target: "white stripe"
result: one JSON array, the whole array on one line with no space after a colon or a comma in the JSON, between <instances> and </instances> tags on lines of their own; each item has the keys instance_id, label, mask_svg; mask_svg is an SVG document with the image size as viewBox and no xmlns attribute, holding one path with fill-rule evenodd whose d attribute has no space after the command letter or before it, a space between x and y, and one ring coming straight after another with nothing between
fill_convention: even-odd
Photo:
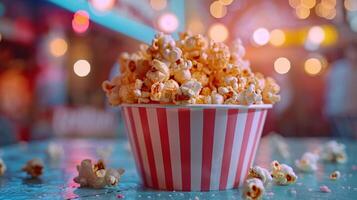
<instances>
[{"instance_id":1,"label":"white stripe","mask_svg":"<svg viewBox=\"0 0 357 200\"><path fill-rule=\"evenodd\" d=\"M161 145L161 141L159 131L159 124L157 118L157 113L155 108L147 108L147 114L150 132L150 135L152 143L154 156L158 181L159 188L164 189L166 188L165 179L164 167L162 151Z\"/></svg>"},{"instance_id":2,"label":"white stripe","mask_svg":"<svg viewBox=\"0 0 357 200\"><path fill-rule=\"evenodd\" d=\"M257 110L253 111L253 118L250 132L249 133L248 143L247 146L246 153L245 153L242 167L242 171L240 179L240 183L241 185L244 181L246 176L247 170L249 162L250 157L250 153L252 152L254 144L254 140L255 136L258 132L258 125L261 111L260 110Z\"/></svg>"},{"instance_id":3,"label":"white stripe","mask_svg":"<svg viewBox=\"0 0 357 200\"><path fill-rule=\"evenodd\" d=\"M181 190L182 188L181 163L180 144L178 114L178 110L176 109L166 109L167 116L168 132L170 148L171 164L172 168L173 182L173 187L177 190Z\"/></svg>"},{"instance_id":4,"label":"white stripe","mask_svg":"<svg viewBox=\"0 0 357 200\"><path fill-rule=\"evenodd\" d=\"M201 180L202 158L202 150L203 128L203 109L191 109L190 121L191 127L190 133L191 145L191 190L193 191L197 191L201 190Z\"/></svg>"},{"instance_id":5,"label":"white stripe","mask_svg":"<svg viewBox=\"0 0 357 200\"><path fill-rule=\"evenodd\" d=\"M145 173L146 178L149 186L153 186L152 183L151 175L150 170L148 159L147 150L146 151L145 141L143 133L142 124L140 117L139 108L132 108L133 116L133 117L135 124L137 135L139 146L141 148L139 148L143 162L143 165Z\"/></svg>"},{"instance_id":6,"label":"white stripe","mask_svg":"<svg viewBox=\"0 0 357 200\"><path fill-rule=\"evenodd\" d=\"M141 174L140 168L140 164L137 152L137 146L136 148L135 143L133 137L133 132L131 126L130 119L128 111L128 108L123 108L122 110L124 118L127 131L127 133L128 139L131 145L131 150L133 154L134 159L136 164L135 164L138 174ZM140 178L142 178L141 176Z\"/></svg>"},{"instance_id":7,"label":"white stripe","mask_svg":"<svg viewBox=\"0 0 357 200\"><path fill-rule=\"evenodd\" d=\"M254 150L255 154L253 156L252 161L254 165L255 158L257 153L258 146L259 148L260 141L264 126L266 117L267 115L268 110L267 109L263 109L262 112L264 112L263 114L261 126L258 128L260 128L258 141Z\"/></svg>"},{"instance_id":8,"label":"white stripe","mask_svg":"<svg viewBox=\"0 0 357 200\"><path fill-rule=\"evenodd\" d=\"M216 109L215 119L214 138L213 142L212 161L210 185L210 190L218 190L220 181L221 171L222 162L224 149L225 138L227 123L227 114L228 114L226 109Z\"/></svg>"},{"instance_id":9,"label":"white stripe","mask_svg":"<svg viewBox=\"0 0 357 200\"><path fill-rule=\"evenodd\" d=\"M232 151L228 177L226 189L231 188L234 186L234 182L237 170L237 167L240 155L240 151L243 139L244 131L245 126L247 117L247 110L245 109L241 109L238 113L235 130L233 143L232 147Z\"/></svg>"}]
</instances>

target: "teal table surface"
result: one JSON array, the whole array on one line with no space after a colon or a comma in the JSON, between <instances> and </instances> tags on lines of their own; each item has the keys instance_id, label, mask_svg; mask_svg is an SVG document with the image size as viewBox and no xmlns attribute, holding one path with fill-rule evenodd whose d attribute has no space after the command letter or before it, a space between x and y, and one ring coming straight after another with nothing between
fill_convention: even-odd
<instances>
[{"instance_id":1,"label":"teal table surface","mask_svg":"<svg viewBox=\"0 0 357 200\"><path fill-rule=\"evenodd\" d=\"M46 150L50 141L34 142L3 147L0 150L0 155L7 165L7 171L0 179L0 199L120 199L190 199L194 200L201 199L241 199L241 189L235 189L223 191L201 192L159 191L143 188L135 168L129 145L125 139L110 140L94 139L77 139L73 140L57 140L53 141L63 146L64 154L59 161L51 161L46 155ZM349 160L343 164L319 163L317 172L308 174L298 172L294 166L298 179L295 184L287 186L268 185L263 199L274 199L278 200L295 199L357 199L357 142L352 140L338 140L346 145L346 150ZM74 183L73 178L77 175L76 166L84 159L89 158L96 161L98 157L97 149L106 147L113 147L112 153L107 161L108 167L125 168L126 171L119 185L115 187L102 189L91 189L79 188L78 184ZM278 150L272 138L268 137L261 140L256 159L254 164L269 168L271 160L276 160L293 166L294 161L307 151L312 151L330 139L324 138L290 138L286 140L290 157L284 159ZM46 168L40 179L30 179L21 169L25 162L35 157L43 159ZM329 180L329 173L338 169L341 173L341 178L335 181ZM324 193L319 190L321 185L326 185L331 189L331 193Z\"/></svg>"}]
</instances>

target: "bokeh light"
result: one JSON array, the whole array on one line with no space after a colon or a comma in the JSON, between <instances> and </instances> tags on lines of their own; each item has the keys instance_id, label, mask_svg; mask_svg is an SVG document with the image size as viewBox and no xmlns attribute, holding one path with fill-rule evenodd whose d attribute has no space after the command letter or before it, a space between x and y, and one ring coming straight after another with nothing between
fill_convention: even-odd
<instances>
[{"instance_id":1,"label":"bokeh light","mask_svg":"<svg viewBox=\"0 0 357 200\"><path fill-rule=\"evenodd\" d=\"M86 32L89 26L89 15L86 11L82 10L78 10L80 11L75 12L72 22L72 27L76 33L82 33Z\"/></svg>"},{"instance_id":2,"label":"bokeh light","mask_svg":"<svg viewBox=\"0 0 357 200\"><path fill-rule=\"evenodd\" d=\"M357 1L355 0L345 0L344 3L344 7L349 11L357 11Z\"/></svg>"},{"instance_id":3,"label":"bokeh light","mask_svg":"<svg viewBox=\"0 0 357 200\"><path fill-rule=\"evenodd\" d=\"M170 33L174 32L178 27L179 26L179 22L176 16L177 15L175 15L171 13L163 13L158 19L158 25L159 29L163 31L163 32Z\"/></svg>"},{"instance_id":4,"label":"bokeh light","mask_svg":"<svg viewBox=\"0 0 357 200\"><path fill-rule=\"evenodd\" d=\"M291 67L291 63L290 62L287 58L283 57L279 57L281 58L276 59L274 63L274 69L277 73L281 74L285 74L288 73Z\"/></svg>"},{"instance_id":5,"label":"bokeh light","mask_svg":"<svg viewBox=\"0 0 357 200\"><path fill-rule=\"evenodd\" d=\"M310 42L317 45L322 43L325 38L325 33L323 29L319 26L314 26L311 28L310 29L308 33L308 38L307 38L309 42Z\"/></svg>"},{"instance_id":6,"label":"bokeh light","mask_svg":"<svg viewBox=\"0 0 357 200\"><path fill-rule=\"evenodd\" d=\"M165 9L167 5L167 1L165 0L150 0L150 4L153 9L159 11Z\"/></svg>"},{"instance_id":7,"label":"bokeh light","mask_svg":"<svg viewBox=\"0 0 357 200\"><path fill-rule=\"evenodd\" d=\"M2 40L2 34L0 32L0 43Z\"/></svg>"},{"instance_id":8,"label":"bokeh light","mask_svg":"<svg viewBox=\"0 0 357 200\"><path fill-rule=\"evenodd\" d=\"M314 7L316 4L316 0L300 0L302 6L303 6L310 9Z\"/></svg>"},{"instance_id":9,"label":"bokeh light","mask_svg":"<svg viewBox=\"0 0 357 200\"><path fill-rule=\"evenodd\" d=\"M302 6L298 6L295 11L296 16L300 19L305 19L309 17L310 13L310 9L306 7L301 5Z\"/></svg>"},{"instance_id":10,"label":"bokeh light","mask_svg":"<svg viewBox=\"0 0 357 200\"><path fill-rule=\"evenodd\" d=\"M115 4L116 0L91 0L90 2L95 9L99 11L107 11L112 9Z\"/></svg>"},{"instance_id":11,"label":"bokeh light","mask_svg":"<svg viewBox=\"0 0 357 200\"><path fill-rule=\"evenodd\" d=\"M211 39L217 42L222 42L226 40L228 38L229 34L228 30L224 24L218 23L214 23L209 29L208 34Z\"/></svg>"},{"instance_id":12,"label":"bokeh light","mask_svg":"<svg viewBox=\"0 0 357 200\"><path fill-rule=\"evenodd\" d=\"M214 1L210 6L210 12L212 16L216 18L220 18L224 17L227 13L227 7L224 5L219 1Z\"/></svg>"},{"instance_id":13,"label":"bokeh light","mask_svg":"<svg viewBox=\"0 0 357 200\"><path fill-rule=\"evenodd\" d=\"M258 45L262 46L268 43L270 39L270 34L268 30L264 28L258 28L258 29L254 31L253 36L253 41Z\"/></svg>"},{"instance_id":14,"label":"bokeh light","mask_svg":"<svg viewBox=\"0 0 357 200\"><path fill-rule=\"evenodd\" d=\"M289 0L289 5L294 8L298 7L301 3L301 1L299 0Z\"/></svg>"},{"instance_id":15,"label":"bokeh light","mask_svg":"<svg viewBox=\"0 0 357 200\"><path fill-rule=\"evenodd\" d=\"M91 68L90 63L86 60L79 60L75 62L73 68L75 74L80 77L84 77L88 75L90 72Z\"/></svg>"},{"instance_id":16,"label":"bokeh light","mask_svg":"<svg viewBox=\"0 0 357 200\"><path fill-rule=\"evenodd\" d=\"M58 57L63 56L67 51L68 46L66 41L62 38L56 38L52 40L51 40L49 44L49 48L50 52L53 56Z\"/></svg>"},{"instance_id":17,"label":"bokeh light","mask_svg":"<svg viewBox=\"0 0 357 200\"><path fill-rule=\"evenodd\" d=\"M304 69L306 73L312 76L314 76L320 73L322 69L322 64L319 59L315 58L310 58L306 60L304 65Z\"/></svg>"},{"instance_id":18,"label":"bokeh light","mask_svg":"<svg viewBox=\"0 0 357 200\"><path fill-rule=\"evenodd\" d=\"M235 0L219 0L219 2L220 2L224 5L229 5Z\"/></svg>"},{"instance_id":19,"label":"bokeh light","mask_svg":"<svg viewBox=\"0 0 357 200\"><path fill-rule=\"evenodd\" d=\"M281 30L279 29L275 29L271 31L270 36L270 43L275 46L279 46L283 45L286 39L285 33Z\"/></svg>"},{"instance_id":20,"label":"bokeh light","mask_svg":"<svg viewBox=\"0 0 357 200\"><path fill-rule=\"evenodd\" d=\"M189 30L194 34L203 34L205 29L205 28L201 20L197 18L195 18L191 19L188 23L188 30Z\"/></svg>"}]
</instances>

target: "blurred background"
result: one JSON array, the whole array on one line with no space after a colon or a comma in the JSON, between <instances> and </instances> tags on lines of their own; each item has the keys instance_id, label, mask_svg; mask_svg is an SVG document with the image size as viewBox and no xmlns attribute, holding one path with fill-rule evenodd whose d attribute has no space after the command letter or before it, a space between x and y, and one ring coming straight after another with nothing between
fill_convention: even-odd
<instances>
[{"instance_id":1,"label":"blurred background","mask_svg":"<svg viewBox=\"0 0 357 200\"><path fill-rule=\"evenodd\" d=\"M56 137L101 137L112 138L124 136L124 131L119 110L108 106L104 94L101 89L101 83L116 74L118 70L117 60L121 52L134 52L142 42L149 43L157 31L163 31L177 37L178 32L189 30L193 33L202 33L215 40L228 43L240 37L247 49L247 56L254 71L260 71L275 78L281 86L282 101L269 113L264 134L274 131L286 136L303 137L330 136L357 137L357 0L197 0L193 1L183 0L0 0L0 146L18 142Z\"/></svg>"}]
</instances>

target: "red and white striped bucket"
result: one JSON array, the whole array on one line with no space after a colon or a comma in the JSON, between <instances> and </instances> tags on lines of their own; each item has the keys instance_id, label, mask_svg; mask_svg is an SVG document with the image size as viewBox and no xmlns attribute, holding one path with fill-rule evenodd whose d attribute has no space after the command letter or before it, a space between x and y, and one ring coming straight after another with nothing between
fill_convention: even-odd
<instances>
[{"instance_id":1,"label":"red and white striped bucket","mask_svg":"<svg viewBox=\"0 0 357 200\"><path fill-rule=\"evenodd\" d=\"M122 106L125 121L130 142L136 163L137 168L145 186L156 189L169 190L198 191L221 190L235 188L242 184L253 161L260 139L267 112L271 105L254 105L250 106L228 105L203 105L181 106L127 104Z\"/></svg>"}]
</instances>

